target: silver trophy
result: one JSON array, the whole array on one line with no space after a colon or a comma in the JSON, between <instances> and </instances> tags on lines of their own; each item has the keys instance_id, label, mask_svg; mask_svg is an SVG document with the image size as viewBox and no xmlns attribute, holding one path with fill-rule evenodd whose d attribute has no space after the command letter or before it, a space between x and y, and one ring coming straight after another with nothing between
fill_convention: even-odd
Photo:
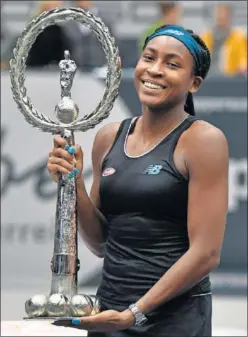
<instances>
[{"instance_id":1,"label":"silver trophy","mask_svg":"<svg viewBox=\"0 0 248 337\"><path fill-rule=\"evenodd\" d=\"M16 47L13 52L14 57L10 62L10 75L13 97L19 109L27 121L34 127L42 131L60 135L65 138L69 146L75 145L74 131L86 131L94 127L108 117L117 97L121 78L121 71L119 63L119 52L114 39L110 34L108 29L100 18L87 11L77 8L57 8L43 13L29 23L17 41ZM102 99L94 111L78 120L79 111L78 107L71 98L71 91L73 80L77 67L74 61L70 59L70 51L65 51L65 59L59 62L60 72L61 100L54 109L58 121L54 121L41 113L35 108L27 95L24 72L26 65L26 60L30 49L39 34L47 27L68 20L75 20L87 26L94 32L101 43L108 63L108 69L106 77L106 87ZM59 177L57 197L54 242L54 249L51 264L52 276L50 294L47 296L43 294L35 295L26 301L25 308L27 315L26 319L51 319L68 318L95 314L100 311L99 301L96 297L77 293L77 275L79 268L77 237L76 188L75 176L69 177L61 173Z\"/></svg>"}]
</instances>

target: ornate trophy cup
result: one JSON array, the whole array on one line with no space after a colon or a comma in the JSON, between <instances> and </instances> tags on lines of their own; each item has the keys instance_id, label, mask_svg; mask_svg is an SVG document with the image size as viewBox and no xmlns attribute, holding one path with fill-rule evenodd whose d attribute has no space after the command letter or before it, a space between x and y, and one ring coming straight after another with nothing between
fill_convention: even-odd
<instances>
[{"instance_id":1,"label":"ornate trophy cup","mask_svg":"<svg viewBox=\"0 0 248 337\"><path fill-rule=\"evenodd\" d=\"M14 57L10 62L10 70L11 88L15 102L28 123L41 131L60 135L65 138L69 146L74 145L74 131L86 131L94 127L108 116L117 97L121 78L121 71L119 67L119 53L114 40L102 20L91 13L77 8L56 8L42 14L30 22L17 41L16 47L13 52ZM58 121L54 121L39 112L33 105L26 91L24 74L28 53L37 36L47 27L66 20L75 20L87 26L94 32L101 43L108 63L108 69L106 77L106 87L102 99L94 111L78 120L79 109L71 98L71 89L77 66L74 61L70 59L70 52L65 50L65 59L59 62L60 71L61 100L55 108L55 113ZM26 301L25 308L27 315L26 319L61 319L94 314L100 311L99 302L96 297L77 293L77 275L79 268L77 234L76 191L75 175L69 176L61 173L58 184L53 255L51 263L52 276L51 287L49 296L43 295L36 295Z\"/></svg>"}]
</instances>

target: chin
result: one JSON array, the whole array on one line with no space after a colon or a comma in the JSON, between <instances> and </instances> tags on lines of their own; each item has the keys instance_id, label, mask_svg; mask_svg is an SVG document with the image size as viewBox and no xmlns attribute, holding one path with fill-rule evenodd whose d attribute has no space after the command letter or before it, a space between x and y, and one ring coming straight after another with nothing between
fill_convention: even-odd
<instances>
[{"instance_id":1,"label":"chin","mask_svg":"<svg viewBox=\"0 0 248 337\"><path fill-rule=\"evenodd\" d=\"M166 104L167 103L163 100L159 100L149 97L140 97L140 100L141 104L149 109L154 110L159 110L163 108Z\"/></svg>"}]
</instances>

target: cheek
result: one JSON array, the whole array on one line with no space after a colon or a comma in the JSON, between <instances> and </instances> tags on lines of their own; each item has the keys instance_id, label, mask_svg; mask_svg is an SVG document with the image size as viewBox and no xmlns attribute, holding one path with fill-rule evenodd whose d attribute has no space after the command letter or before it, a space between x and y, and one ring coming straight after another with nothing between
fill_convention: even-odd
<instances>
[{"instance_id":1,"label":"cheek","mask_svg":"<svg viewBox=\"0 0 248 337\"><path fill-rule=\"evenodd\" d=\"M175 70L170 70L170 77L173 82L173 79L176 85L177 83L177 85L181 83L181 84L186 81L187 74L186 73L184 69L179 69Z\"/></svg>"},{"instance_id":2,"label":"cheek","mask_svg":"<svg viewBox=\"0 0 248 337\"><path fill-rule=\"evenodd\" d=\"M138 90L138 81L136 76L135 75L134 73L134 86L136 90L137 92Z\"/></svg>"},{"instance_id":3,"label":"cheek","mask_svg":"<svg viewBox=\"0 0 248 337\"><path fill-rule=\"evenodd\" d=\"M193 80L192 79L191 75L184 71L178 71L171 75L171 80L176 88L179 90L185 90L187 91L192 85Z\"/></svg>"},{"instance_id":4,"label":"cheek","mask_svg":"<svg viewBox=\"0 0 248 337\"><path fill-rule=\"evenodd\" d=\"M142 74L142 71L140 67L138 66L140 65L137 65L134 72L134 82L136 89L138 88L141 74Z\"/></svg>"}]
</instances>

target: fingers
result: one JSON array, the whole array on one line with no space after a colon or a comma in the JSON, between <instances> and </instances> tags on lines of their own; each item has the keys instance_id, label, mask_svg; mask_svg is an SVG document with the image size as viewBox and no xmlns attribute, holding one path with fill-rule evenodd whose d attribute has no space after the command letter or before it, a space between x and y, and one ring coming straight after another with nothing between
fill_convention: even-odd
<instances>
[{"instance_id":1,"label":"fingers","mask_svg":"<svg viewBox=\"0 0 248 337\"><path fill-rule=\"evenodd\" d=\"M83 152L80 146L79 145L75 145L75 155L74 153L75 157L76 158L82 160L83 158Z\"/></svg>"},{"instance_id":2,"label":"fingers","mask_svg":"<svg viewBox=\"0 0 248 337\"><path fill-rule=\"evenodd\" d=\"M51 151L50 156L53 155L57 155L61 156L66 159L70 160L69 157L70 159L69 155L75 155L75 157L81 158L83 157L83 153L81 147L78 145L77 145L70 147L67 143L65 139L59 136L55 136L54 139L54 148L52 152ZM58 150L58 152L55 151L55 149L64 149L64 151L62 150ZM71 158L73 158L72 156Z\"/></svg>"},{"instance_id":3,"label":"fingers","mask_svg":"<svg viewBox=\"0 0 248 337\"><path fill-rule=\"evenodd\" d=\"M73 154L69 153L66 149L60 148L55 148L51 151L53 152L50 152L49 157L55 157L62 158L72 164L73 164Z\"/></svg>"},{"instance_id":4,"label":"fingers","mask_svg":"<svg viewBox=\"0 0 248 337\"><path fill-rule=\"evenodd\" d=\"M72 171L73 171L74 167L73 163L66 160L62 158L53 156L49 158L48 161L47 167L49 168L50 166L50 170L51 174L57 173L56 172L57 171L58 173L58 169L59 167L59 172L67 174ZM56 167L56 171L55 170Z\"/></svg>"},{"instance_id":5,"label":"fingers","mask_svg":"<svg viewBox=\"0 0 248 337\"><path fill-rule=\"evenodd\" d=\"M49 163L47 164L47 168L51 176L55 176L58 173L62 173L67 175L71 172L69 170L62 166L57 164Z\"/></svg>"},{"instance_id":6,"label":"fingers","mask_svg":"<svg viewBox=\"0 0 248 337\"><path fill-rule=\"evenodd\" d=\"M59 136L54 136L54 146L53 150L49 154L49 158L47 164L47 168L53 180L57 181L57 173L61 173L67 175L71 178L75 175L78 175L82 168L82 164L83 154L81 147L78 145L70 147L67 143L63 138Z\"/></svg>"},{"instance_id":7,"label":"fingers","mask_svg":"<svg viewBox=\"0 0 248 337\"><path fill-rule=\"evenodd\" d=\"M66 140L60 136L55 136L54 139L54 147L56 148L60 147L64 148L67 144Z\"/></svg>"},{"instance_id":8,"label":"fingers","mask_svg":"<svg viewBox=\"0 0 248 337\"><path fill-rule=\"evenodd\" d=\"M120 313L113 310L107 310L92 316L77 317L77 318L72 319L72 324L83 324L81 323L88 324L95 324L93 325L100 324L104 324L116 322L119 320L119 315Z\"/></svg>"}]
</instances>

